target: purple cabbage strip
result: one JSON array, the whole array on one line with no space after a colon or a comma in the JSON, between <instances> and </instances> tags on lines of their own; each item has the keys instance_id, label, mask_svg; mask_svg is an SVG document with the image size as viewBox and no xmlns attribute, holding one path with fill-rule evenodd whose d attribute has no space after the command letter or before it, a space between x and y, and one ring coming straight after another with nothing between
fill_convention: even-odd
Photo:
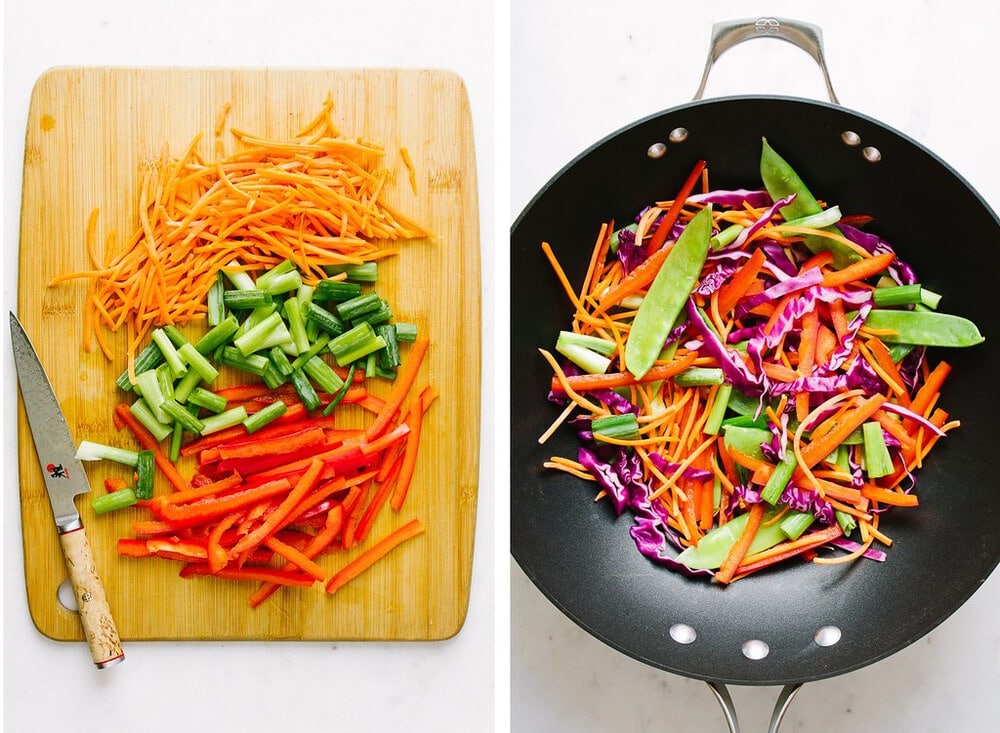
<instances>
[{"instance_id":1,"label":"purple cabbage strip","mask_svg":"<svg viewBox=\"0 0 1000 733\"><path fill-rule=\"evenodd\" d=\"M738 269L736 265L723 263L718 265L715 270L706 275L702 280L695 288L694 292L704 296L709 296L721 288L725 281Z\"/></svg>"},{"instance_id":2,"label":"purple cabbage strip","mask_svg":"<svg viewBox=\"0 0 1000 733\"><path fill-rule=\"evenodd\" d=\"M837 227L846 239L860 246L870 253L875 254L895 253L895 248L876 234L865 232L850 225L839 222ZM891 278L900 285L910 285L918 282L915 273L909 265L897 257L887 269Z\"/></svg>"},{"instance_id":3,"label":"purple cabbage strip","mask_svg":"<svg viewBox=\"0 0 1000 733\"><path fill-rule=\"evenodd\" d=\"M860 549L863 545L845 537L838 537L827 543L849 552L855 552ZM886 553L880 550L869 547L862 555L862 556L875 561L884 562L887 558Z\"/></svg>"},{"instance_id":4,"label":"purple cabbage strip","mask_svg":"<svg viewBox=\"0 0 1000 733\"><path fill-rule=\"evenodd\" d=\"M752 309L763 303L774 301L791 294L820 284L824 278L819 268L811 268L802 274L786 279L753 296L746 298L736 309L735 314L736 318L743 318Z\"/></svg>"},{"instance_id":5,"label":"purple cabbage strip","mask_svg":"<svg viewBox=\"0 0 1000 733\"><path fill-rule=\"evenodd\" d=\"M765 252L766 262L774 266L776 269L789 277L794 277L798 272L798 268L794 262L789 258L789 249L770 239L762 239L757 242L758 248Z\"/></svg>"},{"instance_id":6,"label":"purple cabbage strip","mask_svg":"<svg viewBox=\"0 0 1000 733\"><path fill-rule=\"evenodd\" d=\"M686 199L686 203L712 204L737 209L741 209L746 204L753 208L760 208L772 204L772 199L766 190L749 190L745 189L725 190L720 189L701 194L692 195Z\"/></svg>"},{"instance_id":7,"label":"purple cabbage strip","mask_svg":"<svg viewBox=\"0 0 1000 733\"><path fill-rule=\"evenodd\" d=\"M738 352L728 350L720 339L704 321L696 305L692 299L688 299L686 309L689 321L704 340L704 347L707 352L716 359L723 371L727 380L733 384L735 388L750 396L759 396L765 391L766 383L761 371L759 376L752 374L742 360Z\"/></svg>"}]
</instances>

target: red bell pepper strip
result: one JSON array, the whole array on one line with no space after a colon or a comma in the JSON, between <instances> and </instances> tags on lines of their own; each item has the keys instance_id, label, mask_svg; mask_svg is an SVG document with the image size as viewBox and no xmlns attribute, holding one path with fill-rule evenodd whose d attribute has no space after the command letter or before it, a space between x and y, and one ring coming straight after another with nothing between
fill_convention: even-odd
<instances>
[{"instance_id":1,"label":"red bell pepper strip","mask_svg":"<svg viewBox=\"0 0 1000 733\"><path fill-rule=\"evenodd\" d=\"M280 479L262 485L217 498L208 498L180 506L164 505L161 512L165 520L184 526L192 526L203 523L213 518L222 516L240 508L248 506L283 493L287 493L292 487L288 480Z\"/></svg>"},{"instance_id":2,"label":"red bell pepper strip","mask_svg":"<svg viewBox=\"0 0 1000 733\"><path fill-rule=\"evenodd\" d=\"M260 581L269 582L287 586L306 587L312 586L316 579L302 573L263 567L246 566L240 568L228 567L213 573L207 564L199 563L190 563L180 570L180 577L187 578L206 575L231 580Z\"/></svg>"},{"instance_id":3,"label":"red bell pepper strip","mask_svg":"<svg viewBox=\"0 0 1000 733\"><path fill-rule=\"evenodd\" d=\"M676 197L666 215L662 217L646 248L647 256L651 255L662 247L666 240L687 200L694 188L706 165L706 160L698 160Z\"/></svg>"}]
</instances>

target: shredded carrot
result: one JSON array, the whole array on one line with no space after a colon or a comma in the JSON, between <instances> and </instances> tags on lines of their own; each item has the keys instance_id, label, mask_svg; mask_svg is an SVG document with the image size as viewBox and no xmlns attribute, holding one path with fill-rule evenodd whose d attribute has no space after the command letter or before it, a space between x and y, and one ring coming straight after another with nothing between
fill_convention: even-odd
<instances>
[{"instance_id":1,"label":"shredded carrot","mask_svg":"<svg viewBox=\"0 0 1000 733\"><path fill-rule=\"evenodd\" d=\"M393 549L404 542L424 532L424 526L418 519L414 519L395 530L342 568L330 578L325 587L328 593L334 593L373 565Z\"/></svg>"}]
</instances>

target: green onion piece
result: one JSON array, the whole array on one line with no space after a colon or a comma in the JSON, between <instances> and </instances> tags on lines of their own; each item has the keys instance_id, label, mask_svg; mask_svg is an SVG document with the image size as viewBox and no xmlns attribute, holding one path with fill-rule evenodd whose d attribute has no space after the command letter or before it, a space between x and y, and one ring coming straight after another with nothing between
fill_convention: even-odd
<instances>
[{"instance_id":1,"label":"green onion piece","mask_svg":"<svg viewBox=\"0 0 1000 733\"><path fill-rule=\"evenodd\" d=\"M370 292L337 304L336 308L338 316L343 320L347 321L357 319L366 314L373 313L379 310L382 305L382 300L376 292Z\"/></svg>"},{"instance_id":2,"label":"green onion piece","mask_svg":"<svg viewBox=\"0 0 1000 733\"><path fill-rule=\"evenodd\" d=\"M225 319L202 336L195 344L196 350L203 355L211 353L221 346L229 342L231 338L239 328L239 322L233 314L228 314Z\"/></svg>"},{"instance_id":3,"label":"green onion piece","mask_svg":"<svg viewBox=\"0 0 1000 733\"><path fill-rule=\"evenodd\" d=\"M210 287L207 294L207 322L210 327L216 326L224 320L227 312L223 297L225 290L225 280L221 271L216 273L216 278L214 283Z\"/></svg>"},{"instance_id":4,"label":"green onion piece","mask_svg":"<svg viewBox=\"0 0 1000 733\"><path fill-rule=\"evenodd\" d=\"M223 412L227 406L227 400L220 395L200 387L196 387L190 394L187 402L198 407L202 407L216 414Z\"/></svg>"},{"instance_id":5,"label":"green onion piece","mask_svg":"<svg viewBox=\"0 0 1000 733\"><path fill-rule=\"evenodd\" d=\"M344 383L340 377L319 355L311 357L303 366L302 370L325 392L332 395L340 389Z\"/></svg>"},{"instance_id":6,"label":"green onion piece","mask_svg":"<svg viewBox=\"0 0 1000 733\"><path fill-rule=\"evenodd\" d=\"M876 422L870 421L863 424L862 429L864 444L864 453L866 470L869 478L879 478L893 473L893 464L885 441L882 427Z\"/></svg>"},{"instance_id":7,"label":"green onion piece","mask_svg":"<svg viewBox=\"0 0 1000 733\"><path fill-rule=\"evenodd\" d=\"M304 304L301 308L302 312L308 323L313 323L319 328L332 336L337 336L345 332L346 328L343 322L331 312L312 302Z\"/></svg>"},{"instance_id":8,"label":"green onion piece","mask_svg":"<svg viewBox=\"0 0 1000 733\"><path fill-rule=\"evenodd\" d=\"M292 342L292 338L287 327L278 312L274 312L241 336L234 340L234 344L245 357L262 350Z\"/></svg>"},{"instance_id":9,"label":"green onion piece","mask_svg":"<svg viewBox=\"0 0 1000 733\"><path fill-rule=\"evenodd\" d=\"M674 383L682 387L696 387L720 384L724 383L724 375L722 369L716 368L692 367L681 372L673 377Z\"/></svg>"},{"instance_id":10,"label":"green onion piece","mask_svg":"<svg viewBox=\"0 0 1000 733\"><path fill-rule=\"evenodd\" d=\"M266 357L258 354L252 354L248 356L244 356L237 347L230 346L226 346L221 349L217 356L216 361L220 363L258 376L262 376L269 362Z\"/></svg>"},{"instance_id":11,"label":"green onion piece","mask_svg":"<svg viewBox=\"0 0 1000 733\"><path fill-rule=\"evenodd\" d=\"M298 353L309 350L310 344L305 327L305 318L302 309L301 301L297 298L289 298L285 303L283 308L285 317L288 325L288 331Z\"/></svg>"},{"instance_id":12,"label":"green onion piece","mask_svg":"<svg viewBox=\"0 0 1000 733\"><path fill-rule=\"evenodd\" d=\"M105 514L109 512L118 510L136 504L138 499L132 488L125 488L120 490L97 496L91 500L91 506L95 514Z\"/></svg>"},{"instance_id":13,"label":"green onion piece","mask_svg":"<svg viewBox=\"0 0 1000 733\"><path fill-rule=\"evenodd\" d=\"M166 363L156 369L156 374L160 389L165 399L173 399L174 394L172 370Z\"/></svg>"},{"instance_id":14,"label":"green onion piece","mask_svg":"<svg viewBox=\"0 0 1000 733\"><path fill-rule=\"evenodd\" d=\"M163 411L176 423L181 424L188 432L200 434L204 428L203 422L194 416L184 407L175 400L169 399L164 402L162 406Z\"/></svg>"},{"instance_id":15,"label":"green onion piece","mask_svg":"<svg viewBox=\"0 0 1000 733\"><path fill-rule=\"evenodd\" d=\"M329 349L340 366L344 366L355 360L375 352L385 346L384 340L376 334L371 325L367 323L363 323L332 339L329 343Z\"/></svg>"},{"instance_id":16,"label":"green onion piece","mask_svg":"<svg viewBox=\"0 0 1000 733\"><path fill-rule=\"evenodd\" d=\"M87 461L108 460L125 465L135 466L139 456L137 452L121 448L84 440L78 446L75 457L80 460Z\"/></svg>"},{"instance_id":17,"label":"green onion piece","mask_svg":"<svg viewBox=\"0 0 1000 733\"><path fill-rule=\"evenodd\" d=\"M721 230L721 231L710 239L710 245L712 249L718 250L733 242L745 228L743 225L733 224Z\"/></svg>"},{"instance_id":18,"label":"green onion piece","mask_svg":"<svg viewBox=\"0 0 1000 733\"><path fill-rule=\"evenodd\" d=\"M303 370L297 369L292 372L289 378L295 390L306 409L310 411L319 407L321 402L314 388Z\"/></svg>"},{"instance_id":19,"label":"green onion piece","mask_svg":"<svg viewBox=\"0 0 1000 733\"><path fill-rule=\"evenodd\" d=\"M302 279L301 274L296 270L285 273L281 273L266 281L266 284L261 284L261 278L258 278L257 287L273 295L277 295L293 291L297 291L302 284Z\"/></svg>"},{"instance_id":20,"label":"green onion piece","mask_svg":"<svg viewBox=\"0 0 1000 733\"><path fill-rule=\"evenodd\" d=\"M181 404L185 404L193 389L199 385L202 380L200 374L195 369L191 369L174 387L174 399Z\"/></svg>"},{"instance_id":21,"label":"green onion piece","mask_svg":"<svg viewBox=\"0 0 1000 733\"><path fill-rule=\"evenodd\" d=\"M399 322L395 323L397 340L401 342L412 343L415 341L418 334L418 329L416 324L408 323L402 323Z\"/></svg>"},{"instance_id":22,"label":"green onion piece","mask_svg":"<svg viewBox=\"0 0 1000 733\"><path fill-rule=\"evenodd\" d=\"M286 376L290 375L293 370L292 366L283 350L278 346L274 346L269 352L269 359L281 375Z\"/></svg>"},{"instance_id":23,"label":"green onion piece","mask_svg":"<svg viewBox=\"0 0 1000 733\"><path fill-rule=\"evenodd\" d=\"M330 336L325 333L321 333L309 350L297 356L295 360L291 363L293 369L300 369L310 359L315 356L328 347L330 340Z\"/></svg>"},{"instance_id":24,"label":"green onion piece","mask_svg":"<svg viewBox=\"0 0 1000 733\"><path fill-rule=\"evenodd\" d=\"M396 369L383 369L378 363L376 358L374 373L375 377L391 381L395 380L398 373Z\"/></svg>"},{"instance_id":25,"label":"green onion piece","mask_svg":"<svg viewBox=\"0 0 1000 733\"><path fill-rule=\"evenodd\" d=\"M243 424L249 434L252 434L283 415L287 408L285 402L278 400L243 420Z\"/></svg>"},{"instance_id":26,"label":"green onion piece","mask_svg":"<svg viewBox=\"0 0 1000 733\"><path fill-rule=\"evenodd\" d=\"M155 343L150 343L135 357L134 367L134 371L136 375L155 368L164 362L164 358L163 353ZM129 377L127 368L116 380L116 385L121 389L127 392L132 391L133 387Z\"/></svg>"},{"instance_id":27,"label":"green onion piece","mask_svg":"<svg viewBox=\"0 0 1000 733\"><path fill-rule=\"evenodd\" d=\"M238 329L234 335L233 341L242 336L248 331L260 323L273 313L277 312L278 308L277 304L273 303L255 309L244 315Z\"/></svg>"},{"instance_id":28,"label":"green onion piece","mask_svg":"<svg viewBox=\"0 0 1000 733\"><path fill-rule=\"evenodd\" d=\"M256 290L238 290L226 291L224 294L224 302L227 307L234 310L249 310L273 304L273 298L270 292Z\"/></svg>"},{"instance_id":29,"label":"green onion piece","mask_svg":"<svg viewBox=\"0 0 1000 733\"><path fill-rule=\"evenodd\" d=\"M197 372L202 381L211 384L218 376L218 371L204 355L193 345L189 343L181 347L178 352L181 357L191 369Z\"/></svg>"},{"instance_id":30,"label":"green onion piece","mask_svg":"<svg viewBox=\"0 0 1000 733\"><path fill-rule=\"evenodd\" d=\"M202 435L206 435L231 427L241 424L248 416L244 407L241 405L216 415L210 415L202 418L204 427L201 432Z\"/></svg>"},{"instance_id":31,"label":"green onion piece","mask_svg":"<svg viewBox=\"0 0 1000 733\"><path fill-rule=\"evenodd\" d=\"M135 401L130 407L130 411L136 418L154 437L157 441L161 441L169 435L172 429L170 425L157 420L152 410L146 402L144 398Z\"/></svg>"},{"instance_id":32,"label":"green onion piece","mask_svg":"<svg viewBox=\"0 0 1000 733\"><path fill-rule=\"evenodd\" d=\"M586 347L570 343L564 343L560 345L557 341L556 350L583 371L590 374L604 374L610 366L611 360L607 357L595 352Z\"/></svg>"},{"instance_id":33,"label":"green onion piece","mask_svg":"<svg viewBox=\"0 0 1000 733\"><path fill-rule=\"evenodd\" d=\"M136 481L134 494L137 499L142 500L151 499L153 495L155 468L155 453L151 450L144 450L139 452L139 459L136 466ZM185 412L184 408L178 408ZM121 492L113 492L116 494Z\"/></svg>"},{"instance_id":34,"label":"green onion piece","mask_svg":"<svg viewBox=\"0 0 1000 733\"><path fill-rule=\"evenodd\" d=\"M180 451L183 442L184 428L180 423L175 423L173 426L168 449L168 456L169 460L175 463L180 460Z\"/></svg>"},{"instance_id":35,"label":"green onion piece","mask_svg":"<svg viewBox=\"0 0 1000 733\"><path fill-rule=\"evenodd\" d=\"M160 408L166 397L161 389L159 377L156 370L150 370L138 375L136 384L138 388L143 396L143 400L150 409L153 415L158 422L167 424L171 421Z\"/></svg>"},{"instance_id":36,"label":"green onion piece","mask_svg":"<svg viewBox=\"0 0 1000 733\"><path fill-rule=\"evenodd\" d=\"M275 280L296 270L294 262L288 258L279 263L257 277L255 287L260 290L267 290L271 293L270 286Z\"/></svg>"},{"instance_id":37,"label":"green onion piece","mask_svg":"<svg viewBox=\"0 0 1000 733\"><path fill-rule=\"evenodd\" d=\"M922 287L918 284L901 286L883 287L877 288L872 292L873 302L876 307L890 307L895 306L910 305L922 302Z\"/></svg>"},{"instance_id":38,"label":"green onion piece","mask_svg":"<svg viewBox=\"0 0 1000 733\"><path fill-rule=\"evenodd\" d=\"M161 327L164 333L175 347L179 349L182 346L188 342L187 338L183 335L177 327L171 324L168 324Z\"/></svg>"},{"instance_id":39,"label":"green onion piece","mask_svg":"<svg viewBox=\"0 0 1000 733\"><path fill-rule=\"evenodd\" d=\"M788 451L784 460L779 462L775 467L761 492L761 498L765 501L772 505L776 504L780 498L790 480L793 473L798 464L793 452Z\"/></svg>"},{"instance_id":40,"label":"green onion piece","mask_svg":"<svg viewBox=\"0 0 1000 733\"><path fill-rule=\"evenodd\" d=\"M322 268L327 274L332 276L340 274L345 274L348 281L361 283L373 283L377 281L378 270L376 261L359 264L326 265Z\"/></svg>"},{"instance_id":41,"label":"green onion piece","mask_svg":"<svg viewBox=\"0 0 1000 733\"><path fill-rule=\"evenodd\" d=\"M835 516L845 536L850 535L852 531L857 527L857 522L854 516L839 510L835 510Z\"/></svg>"},{"instance_id":42,"label":"green onion piece","mask_svg":"<svg viewBox=\"0 0 1000 733\"><path fill-rule=\"evenodd\" d=\"M287 382L287 377L278 370L269 359L261 377L263 382L271 389L276 389Z\"/></svg>"},{"instance_id":43,"label":"green onion piece","mask_svg":"<svg viewBox=\"0 0 1000 733\"><path fill-rule=\"evenodd\" d=\"M728 402L733 388L731 383L723 383L716 392L715 399L703 429L704 434L711 435L717 435L721 427L727 408Z\"/></svg>"},{"instance_id":44,"label":"green onion piece","mask_svg":"<svg viewBox=\"0 0 1000 733\"><path fill-rule=\"evenodd\" d=\"M322 280L316 284L312 299L316 302L326 302L330 301L338 303L350 300L357 297L361 294L361 285L356 283L351 283L343 281L327 280Z\"/></svg>"},{"instance_id":45,"label":"green onion piece","mask_svg":"<svg viewBox=\"0 0 1000 733\"><path fill-rule=\"evenodd\" d=\"M231 270L223 268L221 271L234 287L239 290L256 290L256 285L250 275L241 269L242 265L239 261L234 259L225 267L234 268Z\"/></svg>"},{"instance_id":46,"label":"green onion piece","mask_svg":"<svg viewBox=\"0 0 1000 733\"><path fill-rule=\"evenodd\" d=\"M369 312L351 320L351 325L355 326L362 322L366 322L374 327L387 323L393 319L393 313L387 301L381 300L379 308L377 310Z\"/></svg>"},{"instance_id":47,"label":"green onion piece","mask_svg":"<svg viewBox=\"0 0 1000 733\"><path fill-rule=\"evenodd\" d=\"M569 344L583 347L607 357L613 356L617 349L617 343L596 337L580 334L568 331L560 331L557 338L556 347L558 351L559 345L565 345Z\"/></svg>"},{"instance_id":48,"label":"green onion piece","mask_svg":"<svg viewBox=\"0 0 1000 733\"><path fill-rule=\"evenodd\" d=\"M354 375L357 368L357 361L350 365L347 376L342 386L333 397L328 405L323 409L322 414L327 417L343 399L352 384Z\"/></svg>"},{"instance_id":49,"label":"green onion piece","mask_svg":"<svg viewBox=\"0 0 1000 733\"><path fill-rule=\"evenodd\" d=\"M832 206L818 213L790 220L782 224L777 225L777 228L788 227L804 227L820 229L833 225L842 218L840 210L838 206Z\"/></svg>"},{"instance_id":50,"label":"green onion piece","mask_svg":"<svg viewBox=\"0 0 1000 733\"><path fill-rule=\"evenodd\" d=\"M790 510L782 519L779 523L779 527L784 534L791 540L795 540L805 532L815 521L815 517L812 513Z\"/></svg>"},{"instance_id":51,"label":"green onion piece","mask_svg":"<svg viewBox=\"0 0 1000 733\"><path fill-rule=\"evenodd\" d=\"M375 353L371 353L365 357L365 377L369 379L376 377L377 358Z\"/></svg>"},{"instance_id":52,"label":"green onion piece","mask_svg":"<svg viewBox=\"0 0 1000 733\"><path fill-rule=\"evenodd\" d=\"M385 340L386 346L377 352L379 368L386 371L395 369L400 366L401 362L395 325L387 324L376 327L376 334Z\"/></svg>"},{"instance_id":53,"label":"green onion piece","mask_svg":"<svg viewBox=\"0 0 1000 733\"><path fill-rule=\"evenodd\" d=\"M591 424L592 431L595 439L600 440L607 438L622 440L634 440L639 438L637 419L634 413L626 413L618 415L613 415L602 418L594 419Z\"/></svg>"},{"instance_id":54,"label":"green onion piece","mask_svg":"<svg viewBox=\"0 0 1000 733\"><path fill-rule=\"evenodd\" d=\"M937 309L938 306L942 297L941 295L926 288L922 288L921 293L921 304L932 309Z\"/></svg>"}]
</instances>

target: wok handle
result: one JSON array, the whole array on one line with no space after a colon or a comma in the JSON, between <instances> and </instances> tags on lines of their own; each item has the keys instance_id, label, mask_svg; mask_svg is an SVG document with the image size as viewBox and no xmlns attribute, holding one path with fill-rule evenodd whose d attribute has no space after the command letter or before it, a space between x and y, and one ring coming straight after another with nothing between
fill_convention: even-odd
<instances>
[{"instance_id":1,"label":"wok handle","mask_svg":"<svg viewBox=\"0 0 1000 733\"><path fill-rule=\"evenodd\" d=\"M734 703L728 689L725 684L709 681L708 685L722 707L730 733L740 733L740 727ZM786 685L781 690L776 700L767 733L777 733L783 717L796 693L803 686L799 683Z\"/></svg>"},{"instance_id":2,"label":"wok handle","mask_svg":"<svg viewBox=\"0 0 1000 733\"><path fill-rule=\"evenodd\" d=\"M789 42L808 53L818 65L823 75L830 103L839 104L837 97L833 89L823 52L822 31L818 26L799 21L772 17L761 17L754 19L748 19L717 22L713 26L709 52L703 75L694 100L702 99L710 72L716 60L726 51L736 45L755 38L775 38Z\"/></svg>"}]
</instances>

